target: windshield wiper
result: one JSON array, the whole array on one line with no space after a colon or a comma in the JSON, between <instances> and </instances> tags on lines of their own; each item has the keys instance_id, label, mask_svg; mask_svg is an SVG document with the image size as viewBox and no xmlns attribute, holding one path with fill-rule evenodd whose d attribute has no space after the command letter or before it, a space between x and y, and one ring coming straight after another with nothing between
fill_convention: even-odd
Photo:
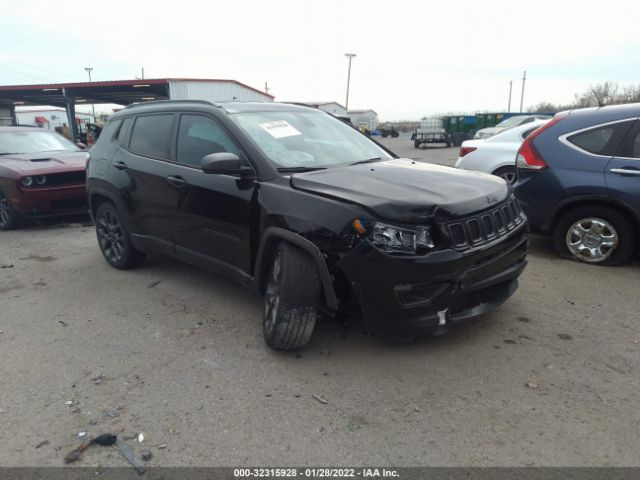
<instances>
[{"instance_id":1,"label":"windshield wiper","mask_svg":"<svg viewBox=\"0 0 640 480\"><path fill-rule=\"evenodd\" d=\"M350 164L351 165L357 165L361 164L372 163L380 161L382 161L382 158L380 157L376 157L368 159L367 159L355 162Z\"/></svg>"},{"instance_id":2,"label":"windshield wiper","mask_svg":"<svg viewBox=\"0 0 640 480\"><path fill-rule=\"evenodd\" d=\"M297 173L314 171L319 170L324 170L327 168L325 167L281 167L276 169L278 170L276 171L283 173Z\"/></svg>"}]
</instances>

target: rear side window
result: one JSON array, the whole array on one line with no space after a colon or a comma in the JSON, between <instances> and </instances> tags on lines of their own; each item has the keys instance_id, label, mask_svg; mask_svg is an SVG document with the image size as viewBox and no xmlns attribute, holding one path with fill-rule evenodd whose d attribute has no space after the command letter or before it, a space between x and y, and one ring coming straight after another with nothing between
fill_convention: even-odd
<instances>
[{"instance_id":1,"label":"rear side window","mask_svg":"<svg viewBox=\"0 0 640 480\"><path fill-rule=\"evenodd\" d=\"M624 136L631 126L634 121L627 121L598 127L569 136L567 139L570 143L592 154L607 156L613 156Z\"/></svg>"},{"instance_id":2,"label":"rear side window","mask_svg":"<svg viewBox=\"0 0 640 480\"><path fill-rule=\"evenodd\" d=\"M117 121L112 121L107 124L104 129L101 133L100 135L103 136L107 139L111 140L116 134L121 123L121 120L115 120Z\"/></svg>"},{"instance_id":3,"label":"rear side window","mask_svg":"<svg viewBox=\"0 0 640 480\"><path fill-rule=\"evenodd\" d=\"M174 116L166 113L166 115L152 115L140 116L136 118L131 136L129 147L135 153L145 156L162 159L169 159L172 139L173 125Z\"/></svg>"},{"instance_id":4,"label":"rear side window","mask_svg":"<svg viewBox=\"0 0 640 480\"><path fill-rule=\"evenodd\" d=\"M123 121L117 136L116 141L121 144L125 144L125 142L126 136L128 132L132 121L132 117L128 117L123 120Z\"/></svg>"}]
</instances>

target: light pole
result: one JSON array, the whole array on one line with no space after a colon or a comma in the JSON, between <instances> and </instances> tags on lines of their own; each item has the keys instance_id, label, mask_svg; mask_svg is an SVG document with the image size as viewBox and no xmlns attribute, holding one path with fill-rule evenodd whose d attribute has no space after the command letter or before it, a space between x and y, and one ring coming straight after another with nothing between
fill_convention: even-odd
<instances>
[{"instance_id":1,"label":"light pole","mask_svg":"<svg viewBox=\"0 0 640 480\"><path fill-rule=\"evenodd\" d=\"M526 75L526 71L523 72L522 83L521 99L520 104L520 111L522 114L523 108L523 102L525 89Z\"/></svg>"},{"instance_id":2,"label":"light pole","mask_svg":"<svg viewBox=\"0 0 640 480\"><path fill-rule=\"evenodd\" d=\"M511 80L507 83L509 83L509 92L508 103L508 107L507 112L510 112L511 101L512 93L513 80Z\"/></svg>"},{"instance_id":3,"label":"light pole","mask_svg":"<svg viewBox=\"0 0 640 480\"><path fill-rule=\"evenodd\" d=\"M91 74L93 67L85 67L85 70L88 74L89 78L89 82L91 82L92 81ZM94 121L94 123L96 123L95 108L94 104L92 102L91 107L92 105L92 110Z\"/></svg>"},{"instance_id":4,"label":"light pole","mask_svg":"<svg viewBox=\"0 0 640 480\"><path fill-rule=\"evenodd\" d=\"M348 72L347 83L346 96L345 107L348 112L349 95L350 79L350 75L352 59L357 56L356 55L355 53L346 53L345 55L348 59Z\"/></svg>"}]
</instances>

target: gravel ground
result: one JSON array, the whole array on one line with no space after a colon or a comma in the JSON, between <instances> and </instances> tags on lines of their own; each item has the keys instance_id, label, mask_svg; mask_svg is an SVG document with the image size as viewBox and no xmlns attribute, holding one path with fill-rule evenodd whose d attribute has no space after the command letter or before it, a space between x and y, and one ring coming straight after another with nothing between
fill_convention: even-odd
<instances>
[{"instance_id":1,"label":"gravel ground","mask_svg":"<svg viewBox=\"0 0 640 480\"><path fill-rule=\"evenodd\" d=\"M470 466L536 465L551 466L640 465L638 396L640 366L639 343L640 279L638 264L617 268L593 267L555 258L546 239L533 238L529 264L516 295L498 310L446 336L424 338L411 345L391 346L372 339L354 327L346 329L334 322L321 323L309 347L300 354L281 354L267 349L261 335L261 300L256 294L206 272L163 257L152 257L138 270L123 272L111 269L101 257L90 225L50 223L0 235L0 380L0 466L62 466L64 454L78 445L78 432L145 433L144 447L154 452L150 465L175 466L317 465ZM456 159L456 149L414 150L408 138L384 139L399 154L446 164ZM80 464L126 465L117 450L95 447L87 451Z\"/></svg>"}]
</instances>

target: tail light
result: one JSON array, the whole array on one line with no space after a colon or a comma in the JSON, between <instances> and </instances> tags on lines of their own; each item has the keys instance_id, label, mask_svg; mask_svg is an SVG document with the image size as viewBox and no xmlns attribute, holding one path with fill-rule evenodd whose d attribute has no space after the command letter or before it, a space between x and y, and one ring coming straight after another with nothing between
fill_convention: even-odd
<instances>
[{"instance_id":1,"label":"tail light","mask_svg":"<svg viewBox=\"0 0 640 480\"><path fill-rule=\"evenodd\" d=\"M468 147L462 146L460 149L459 153L459 157L463 157L469 153L473 152L473 151L477 150L477 147Z\"/></svg>"},{"instance_id":2,"label":"tail light","mask_svg":"<svg viewBox=\"0 0 640 480\"><path fill-rule=\"evenodd\" d=\"M557 123L564 118L564 114L556 117L533 132L524 140L518 152L516 159L516 167L522 169L541 170L547 168L547 164L533 144L533 140L545 130Z\"/></svg>"}]
</instances>

